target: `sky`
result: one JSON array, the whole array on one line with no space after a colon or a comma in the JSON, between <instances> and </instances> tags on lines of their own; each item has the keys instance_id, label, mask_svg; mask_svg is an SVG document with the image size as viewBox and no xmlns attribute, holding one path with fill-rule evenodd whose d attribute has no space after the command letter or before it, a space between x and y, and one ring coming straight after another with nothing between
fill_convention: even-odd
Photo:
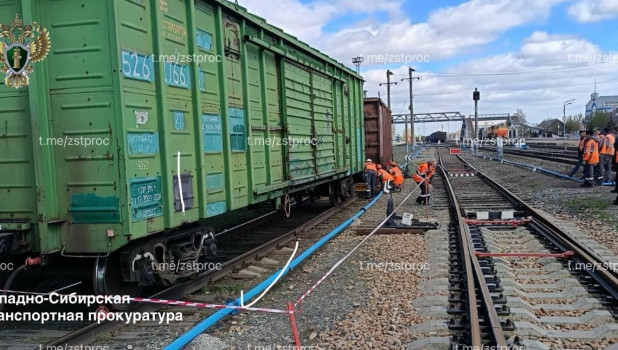
<instances>
[{"instance_id":1,"label":"sky","mask_svg":"<svg viewBox=\"0 0 618 350\"><path fill-rule=\"evenodd\" d=\"M391 88L391 108L394 114L406 113L409 105L409 91L407 79L409 66L414 68L420 79L414 81L414 113L457 112L467 115L475 113L471 93L476 87L481 91L480 114L525 112L528 122L538 123L547 118L562 118L564 101L575 99L572 105L567 106L567 115L583 113L597 82L599 95L618 95L618 0L377 0L370 2L355 0L239 0L239 4L273 24L352 68L352 57L362 56L364 61L360 68L368 96L381 96L386 102L386 87L378 84L386 82L386 69L394 73L390 80L398 83ZM436 130L453 131L461 127L460 123L423 123L416 127L417 134L428 134Z\"/></svg>"}]
</instances>

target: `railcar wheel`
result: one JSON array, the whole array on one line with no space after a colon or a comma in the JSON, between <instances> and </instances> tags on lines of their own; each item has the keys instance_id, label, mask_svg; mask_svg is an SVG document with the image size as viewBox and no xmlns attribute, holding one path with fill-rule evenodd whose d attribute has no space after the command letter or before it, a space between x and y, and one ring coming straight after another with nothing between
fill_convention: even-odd
<instances>
[{"instance_id":1,"label":"railcar wheel","mask_svg":"<svg viewBox=\"0 0 618 350\"><path fill-rule=\"evenodd\" d=\"M144 288L135 283L128 283L123 281L120 265L120 257L113 255L106 257L100 257L96 259L94 270L93 282L95 293L99 295L129 295L133 297L140 296L143 289ZM134 305L134 303L128 304L117 304L107 305L111 308L122 311L128 309Z\"/></svg>"},{"instance_id":2,"label":"railcar wheel","mask_svg":"<svg viewBox=\"0 0 618 350\"><path fill-rule=\"evenodd\" d=\"M338 205L339 201L339 187L338 182L331 182L329 185L329 201L331 206L333 207Z\"/></svg>"}]
</instances>

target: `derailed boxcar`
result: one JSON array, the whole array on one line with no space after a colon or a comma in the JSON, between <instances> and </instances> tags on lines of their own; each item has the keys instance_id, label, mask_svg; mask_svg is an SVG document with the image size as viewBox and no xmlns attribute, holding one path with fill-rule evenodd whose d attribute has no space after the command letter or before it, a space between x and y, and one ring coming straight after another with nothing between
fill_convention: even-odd
<instances>
[{"instance_id":1,"label":"derailed boxcar","mask_svg":"<svg viewBox=\"0 0 618 350\"><path fill-rule=\"evenodd\" d=\"M44 63L34 63L29 87L16 90L0 85L0 254L4 259L11 254L42 255L44 265L52 255L97 257L98 275L105 274L110 259L121 266L123 281L144 283L142 270L153 260L197 259L206 244L208 219L250 205L325 186L333 186L343 196L353 190L350 177L363 169L362 78L350 69L228 1L147 0L77 1L4 1L2 23L10 22L16 14L26 23L37 22L49 30L53 48Z\"/></svg>"},{"instance_id":2,"label":"derailed boxcar","mask_svg":"<svg viewBox=\"0 0 618 350\"><path fill-rule=\"evenodd\" d=\"M364 99L364 116L365 138L365 154L366 158L370 158L374 162L384 164L392 159L392 121L391 112L381 99L373 97Z\"/></svg>"}]
</instances>

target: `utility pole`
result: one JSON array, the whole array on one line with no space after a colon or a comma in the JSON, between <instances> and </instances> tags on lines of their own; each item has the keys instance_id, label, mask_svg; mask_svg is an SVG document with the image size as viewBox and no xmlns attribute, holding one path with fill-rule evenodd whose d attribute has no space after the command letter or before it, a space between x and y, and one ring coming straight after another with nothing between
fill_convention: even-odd
<instances>
[{"instance_id":1,"label":"utility pole","mask_svg":"<svg viewBox=\"0 0 618 350\"><path fill-rule=\"evenodd\" d=\"M386 75L387 79L387 83L380 83L379 86L386 85L387 87L387 106L391 114L392 114L391 103L391 97L390 88L391 84L392 84L396 86L397 82L393 82L391 83L390 78L393 74L390 70L387 70ZM405 131L405 136L407 139L407 131ZM393 128L394 130L394 126L393 124Z\"/></svg>"},{"instance_id":2,"label":"utility pole","mask_svg":"<svg viewBox=\"0 0 618 350\"><path fill-rule=\"evenodd\" d=\"M409 107L411 123L411 132L412 146L412 150L414 153L416 148L415 129L414 119L413 96L413 79L420 79L420 77L414 77L413 74L416 70L410 67L409 70L409 77L400 81L409 80L409 95L410 103ZM407 134L406 136L406 153L409 153L407 138ZM407 117L406 119L405 127L407 132Z\"/></svg>"},{"instance_id":3,"label":"utility pole","mask_svg":"<svg viewBox=\"0 0 618 350\"><path fill-rule=\"evenodd\" d=\"M387 82L385 83L380 83L379 86L386 85L387 87L387 105L390 110L391 108L391 102L390 85L397 85L397 82L391 82L390 80L390 76L394 75L393 74L390 70L387 70L386 76L387 78Z\"/></svg>"}]
</instances>

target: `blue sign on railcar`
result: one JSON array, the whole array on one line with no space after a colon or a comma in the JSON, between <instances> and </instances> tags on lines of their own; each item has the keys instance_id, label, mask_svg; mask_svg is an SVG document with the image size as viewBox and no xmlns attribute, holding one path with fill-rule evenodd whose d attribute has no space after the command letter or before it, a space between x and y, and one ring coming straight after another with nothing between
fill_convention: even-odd
<instances>
[{"instance_id":1,"label":"blue sign on railcar","mask_svg":"<svg viewBox=\"0 0 618 350\"><path fill-rule=\"evenodd\" d=\"M155 177L144 177L134 178L130 180L131 206L132 216L133 222L162 215L162 195L161 176Z\"/></svg>"},{"instance_id":2,"label":"blue sign on railcar","mask_svg":"<svg viewBox=\"0 0 618 350\"><path fill-rule=\"evenodd\" d=\"M134 155L154 155L159 153L159 133L127 133L127 141L129 150L129 154Z\"/></svg>"}]
</instances>

